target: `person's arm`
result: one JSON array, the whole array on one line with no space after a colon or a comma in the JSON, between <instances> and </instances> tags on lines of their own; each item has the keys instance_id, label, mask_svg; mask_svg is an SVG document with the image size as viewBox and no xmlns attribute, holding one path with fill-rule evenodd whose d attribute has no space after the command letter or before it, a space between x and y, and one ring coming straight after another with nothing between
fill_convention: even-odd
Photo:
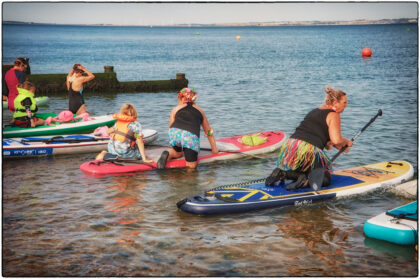
<instances>
[{"instance_id":1,"label":"person's arm","mask_svg":"<svg viewBox=\"0 0 420 279\"><path fill-rule=\"evenodd\" d=\"M107 133L110 134L115 132L114 127L110 127L112 128L108 128Z\"/></svg>"},{"instance_id":2,"label":"person's arm","mask_svg":"<svg viewBox=\"0 0 420 279\"><path fill-rule=\"evenodd\" d=\"M218 153L219 151L217 147L215 139L211 129L207 118L204 112L197 106L196 107L201 113L203 117L202 126L204 133L208 139L209 142L211 146L212 152L214 154Z\"/></svg>"},{"instance_id":3,"label":"person's arm","mask_svg":"<svg viewBox=\"0 0 420 279\"><path fill-rule=\"evenodd\" d=\"M175 116L175 112L176 108L175 108L173 109L172 109L169 120L169 123L168 127L171 127L172 123L173 124Z\"/></svg>"},{"instance_id":4,"label":"person's arm","mask_svg":"<svg viewBox=\"0 0 420 279\"><path fill-rule=\"evenodd\" d=\"M142 161L146 163L150 163L154 161L153 160L147 159L145 152L144 144L143 140L143 136L139 136L136 141L138 148L139 151L142 157Z\"/></svg>"},{"instance_id":5,"label":"person's arm","mask_svg":"<svg viewBox=\"0 0 420 279\"><path fill-rule=\"evenodd\" d=\"M335 112L330 112L327 117L327 123L329 131L330 141L330 142L335 148L340 149L344 146L346 145L350 148L353 144L352 141L346 138L342 137L341 132L341 120L339 114ZM350 151L347 147L346 152Z\"/></svg>"},{"instance_id":6,"label":"person's arm","mask_svg":"<svg viewBox=\"0 0 420 279\"><path fill-rule=\"evenodd\" d=\"M83 83L88 82L94 79L96 77L93 74L84 67L80 65L79 68L83 70L87 75L88 76L84 76L83 79Z\"/></svg>"},{"instance_id":7,"label":"person's arm","mask_svg":"<svg viewBox=\"0 0 420 279\"><path fill-rule=\"evenodd\" d=\"M183 108L184 107L186 106L184 105L179 105L174 108L173 109L171 112L169 122L169 126L167 127L171 127L171 126L175 120L175 116L179 109Z\"/></svg>"},{"instance_id":8,"label":"person's arm","mask_svg":"<svg viewBox=\"0 0 420 279\"><path fill-rule=\"evenodd\" d=\"M74 74L74 70L72 69L68 74L66 80L67 91L68 90L70 90L70 79L73 75Z\"/></svg>"}]
</instances>

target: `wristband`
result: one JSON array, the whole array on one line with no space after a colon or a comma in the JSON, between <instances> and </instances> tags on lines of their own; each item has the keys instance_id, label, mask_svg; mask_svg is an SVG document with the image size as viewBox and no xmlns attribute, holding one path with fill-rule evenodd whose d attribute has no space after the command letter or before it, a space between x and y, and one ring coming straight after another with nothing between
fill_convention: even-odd
<instances>
[{"instance_id":1,"label":"wristband","mask_svg":"<svg viewBox=\"0 0 420 279\"><path fill-rule=\"evenodd\" d=\"M207 136L213 136L214 132L214 129L210 128L207 132Z\"/></svg>"}]
</instances>

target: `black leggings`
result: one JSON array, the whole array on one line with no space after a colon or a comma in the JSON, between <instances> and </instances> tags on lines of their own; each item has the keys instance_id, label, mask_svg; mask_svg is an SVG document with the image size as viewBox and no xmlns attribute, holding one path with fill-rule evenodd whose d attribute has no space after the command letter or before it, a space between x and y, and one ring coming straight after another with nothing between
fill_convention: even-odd
<instances>
[{"instance_id":1,"label":"black leggings","mask_svg":"<svg viewBox=\"0 0 420 279\"><path fill-rule=\"evenodd\" d=\"M196 162L198 157L198 153L197 152L193 150L188 148L184 148L177 146L172 146L173 149L177 152L182 152L183 150L185 159L188 162Z\"/></svg>"}]
</instances>

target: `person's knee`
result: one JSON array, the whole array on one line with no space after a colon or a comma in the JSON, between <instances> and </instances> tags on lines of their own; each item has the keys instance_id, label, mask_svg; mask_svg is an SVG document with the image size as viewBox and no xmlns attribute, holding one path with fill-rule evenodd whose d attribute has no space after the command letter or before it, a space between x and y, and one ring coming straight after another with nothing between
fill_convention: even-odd
<instances>
[{"instance_id":1,"label":"person's knee","mask_svg":"<svg viewBox=\"0 0 420 279\"><path fill-rule=\"evenodd\" d=\"M108 151L104 150L102 151L96 156L95 160L102 160L104 156L107 152Z\"/></svg>"}]
</instances>

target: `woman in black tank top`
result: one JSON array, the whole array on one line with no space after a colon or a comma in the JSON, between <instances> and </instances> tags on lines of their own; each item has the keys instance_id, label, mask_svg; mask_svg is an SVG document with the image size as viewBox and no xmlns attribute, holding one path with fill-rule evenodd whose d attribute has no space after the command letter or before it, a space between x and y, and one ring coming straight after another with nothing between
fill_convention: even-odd
<instances>
[{"instance_id":1,"label":"woman in black tank top","mask_svg":"<svg viewBox=\"0 0 420 279\"><path fill-rule=\"evenodd\" d=\"M197 95L194 89L184 88L178 93L178 104L171 112L169 123L169 141L171 148L167 151L162 152L161 156L157 164L157 169L164 169L168 159L178 158L185 155L186 165L189 168L196 168L198 156L200 149L200 126L202 126L206 136L207 136L213 153L219 153L213 134L213 129L211 129L206 116L202 109L194 103L196 99Z\"/></svg>"},{"instance_id":2,"label":"woman in black tank top","mask_svg":"<svg viewBox=\"0 0 420 279\"><path fill-rule=\"evenodd\" d=\"M330 160L324 152L324 148L330 149L332 145L339 150L345 145L352 147L352 141L341 136L341 127L340 115L347 106L347 97L345 92L328 87L325 89L326 97L325 102L321 107L314 109L308 113L292 135L281 147L278 158L277 167L266 180L266 185L273 185L279 180L291 179L296 181L285 188L289 190L303 187L307 182L307 175L315 168L322 167L326 168ZM329 185L329 175L327 175L323 186Z\"/></svg>"}]
</instances>

